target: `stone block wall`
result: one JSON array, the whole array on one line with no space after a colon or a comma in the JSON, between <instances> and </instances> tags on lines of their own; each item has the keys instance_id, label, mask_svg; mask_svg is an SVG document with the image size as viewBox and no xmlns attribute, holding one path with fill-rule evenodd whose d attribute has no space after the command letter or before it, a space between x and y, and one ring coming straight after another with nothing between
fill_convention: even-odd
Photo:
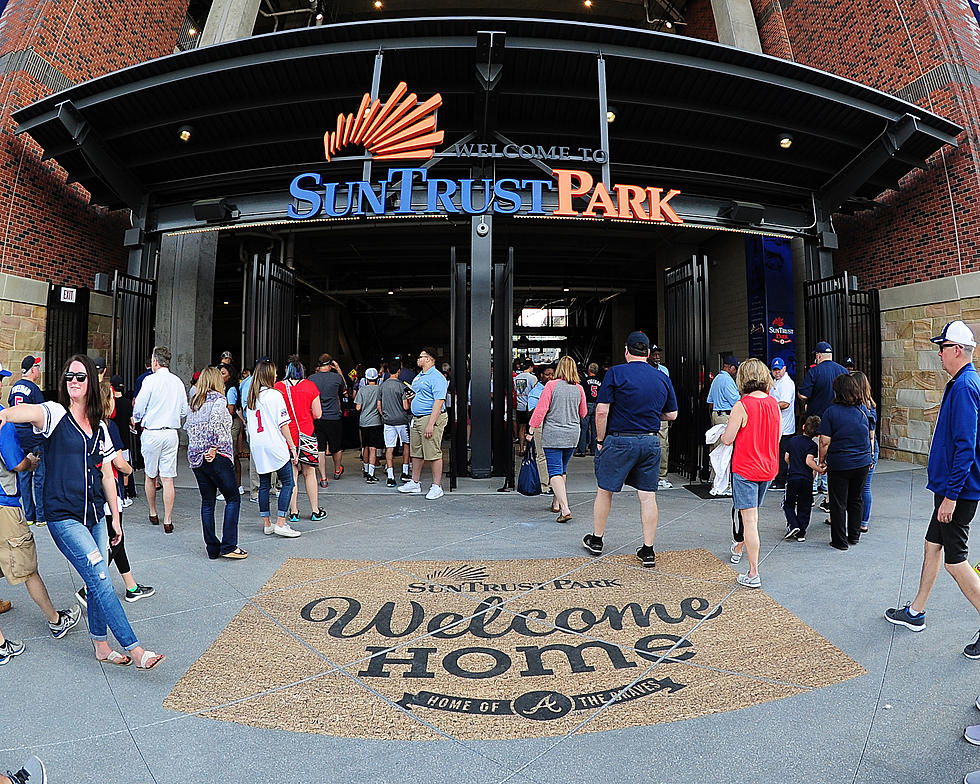
<instances>
[{"instance_id":1,"label":"stone block wall","mask_svg":"<svg viewBox=\"0 0 980 784\"><path fill-rule=\"evenodd\" d=\"M26 355L42 356L45 348L45 332L47 308L43 305L31 304L0 299L0 363L14 374L12 378L19 378L21 362ZM0 394L0 403L5 404L7 394Z\"/></svg>"},{"instance_id":2,"label":"stone block wall","mask_svg":"<svg viewBox=\"0 0 980 784\"><path fill-rule=\"evenodd\" d=\"M980 296L932 304L905 307L882 312L882 391L880 432L882 457L923 465L927 463L928 454L945 386L950 377L942 370L937 347L928 340L941 332L944 325L951 320L962 319L980 335Z\"/></svg>"}]
</instances>

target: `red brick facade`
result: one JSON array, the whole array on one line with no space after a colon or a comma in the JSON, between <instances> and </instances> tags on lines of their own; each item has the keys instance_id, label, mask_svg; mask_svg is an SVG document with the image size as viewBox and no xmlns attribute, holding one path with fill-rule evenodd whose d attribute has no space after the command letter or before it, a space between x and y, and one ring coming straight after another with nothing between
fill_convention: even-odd
<instances>
[{"instance_id":1,"label":"red brick facade","mask_svg":"<svg viewBox=\"0 0 980 784\"><path fill-rule=\"evenodd\" d=\"M125 267L126 256L122 246L122 233L129 225L128 212L109 213L88 205L88 193L76 185L68 185L65 171L51 161L41 161L40 147L28 136L14 137L10 113L53 92L52 87L27 72L30 62L22 56L20 69L5 73L0 84L0 271L57 283L91 286L95 274ZM137 63L172 53L186 10L188 0L141 0L138 4L121 0L80 0L76 3L53 3L42 0L10 0L0 31L0 56L30 49L43 60L34 58L33 65L48 63L47 74L76 83Z\"/></svg>"},{"instance_id":2,"label":"red brick facade","mask_svg":"<svg viewBox=\"0 0 980 784\"><path fill-rule=\"evenodd\" d=\"M835 255L836 268L857 274L861 285L883 288L980 269L980 89L971 83L964 67L980 73L980 27L965 3L954 0L853 0L844 4L835 0L752 0L764 52L839 75L899 96L950 119L966 128L959 138L959 147L933 155L925 170L916 170L903 180L898 191L888 191L877 199L883 208L853 216L834 216L841 248ZM929 88L918 79L928 73Z\"/></svg>"},{"instance_id":3,"label":"red brick facade","mask_svg":"<svg viewBox=\"0 0 980 784\"><path fill-rule=\"evenodd\" d=\"M718 41L717 32L710 0L690 0L685 9L685 17L686 25L678 28L680 33L687 36L703 40Z\"/></svg>"}]
</instances>

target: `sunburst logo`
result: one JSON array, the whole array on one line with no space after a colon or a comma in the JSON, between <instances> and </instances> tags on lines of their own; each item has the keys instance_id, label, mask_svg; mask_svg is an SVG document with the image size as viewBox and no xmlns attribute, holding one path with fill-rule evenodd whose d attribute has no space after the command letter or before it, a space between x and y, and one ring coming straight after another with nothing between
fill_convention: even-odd
<instances>
[{"instance_id":1,"label":"sunburst logo","mask_svg":"<svg viewBox=\"0 0 980 784\"><path fill-rule=\"evenodd\" d=\"M464 565L451 566L429 574L426 579L433 582L454 582L477 581L486 579L489 575L489 571L483 567L477 567L468 564Z\"/></svg>"},{"instance_id":2,"label":"sunburst logo","mask_svg":"<svg viewBox=\"0 0 980 784\"><path fill-rule=\"evenodd\" d=\"M406 82L400 82L383 106L378 98L372 102L370 94L365 93L356 114L338 114L336 128L323 134L326 161L347 145L361 145L377 160L415 159L427 160L433 157L436 146L444 142L444 132L436 130L436 111L442 104L441 94L437 93L423 103L418 103L418 95L409 92Z\"/></svg>"}]
</instances>

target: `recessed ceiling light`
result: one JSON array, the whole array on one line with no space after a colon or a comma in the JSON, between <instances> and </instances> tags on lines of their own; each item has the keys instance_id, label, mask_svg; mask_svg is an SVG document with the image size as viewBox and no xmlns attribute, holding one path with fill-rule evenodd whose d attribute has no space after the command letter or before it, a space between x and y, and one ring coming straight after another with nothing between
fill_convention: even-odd
<instances>
[{"instance_id":1,"label":"recessed ceiling light","mask_svg":"<svg viewBox=\"0 0 980 784\"><path fill-rule=\"evenodd\" d=\"M375 0L374 5L375 9L381 9L383 6L382 0Z\"/></svg>"},{"instance_id":2,"label":"recessed ceiling light","mask_svg":"<svg viewBox=\"0 0 980 784\"><path fill-rule=\"evenodd\" d=\"M788 133L781 133L778 138L778 143L781 148L785 150L790 148L794 141L792 136Z\"/></svg>"},{"instance_id":3,"label":"recessed ceiling light","mask_svg":"<svg viewBox=\"0 0 980 784\"><path fill-rule=\"evenodd\" d=\"M673 25L671 21L668 19L665 23L665 28L668 29L672 29Z\"/></svg>"},{"instance_id":4,"label":"recessed ceiling light","mask_svg":"<svg viewBox=\"0 0 980 784\"><path fill-rule=\"evenodd\" d=\"M393 295L394 293L394 291L392 290L388 290L388 295Z\"/></svg>"},{"instance_id":5,"label":"recessed ceiling light","mask_svg":"<svg viewBox=\"0 0 980 784\"><path fill-rule=\"evenodd\" d=\"M224 301L223 303L224 305L228 305L231 303L228 301Z\"/></svg>"},{"instance_id":6,"label":"recessed ceiling light","mask_svg":"<svg viewBox=\"0 0 980 784\"><path fill-rule=\"evenodd\" d=\"M191 138L193 134L193 128L188 125L183 125L178 130L178 138L183 142L188 142Z\"/></svg>"},{"instance_id":7,"label":"recessed ceiling light","mask_svg":"<svg viewBox=\"0 0 980 784\"><path fill-rule=\"evenodd\" d=\"M590 8L592 7L592 0L584 0L584 3L585 7Z\"/></svg>"},{"instance_id":8,"label":"recessed ceiling light","mask_svg":"<svg viewBox=\"0 0 980 784\"><path fill-rule=\"evenodd\" d=\"M567 287L564 287L563 290L563 292L568 292L571 290Z\"/></svg>"}]
</instances>

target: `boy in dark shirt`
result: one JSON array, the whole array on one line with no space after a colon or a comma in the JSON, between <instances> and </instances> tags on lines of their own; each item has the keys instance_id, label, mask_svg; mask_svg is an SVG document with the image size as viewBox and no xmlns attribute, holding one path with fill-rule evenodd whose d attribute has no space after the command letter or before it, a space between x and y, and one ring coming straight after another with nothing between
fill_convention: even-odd
<instances>
[{"instance_id":1,"label":"boy in dark shirt","mask_svg":"<svg viewBox=\"0 0 980 784\"><path fill-rule=\"evenodd\" d=\"M818 431L821 420L819 416L810 416L805 421L802 435L795 435L789 439L783 458L788 465L788 476L783 505L787 523L787 532L784 539L804 542L813 503L813 484L814 471L822 473L816 461L818 452L817 445L813 439Z\"/></svg>"}]
</instances>

